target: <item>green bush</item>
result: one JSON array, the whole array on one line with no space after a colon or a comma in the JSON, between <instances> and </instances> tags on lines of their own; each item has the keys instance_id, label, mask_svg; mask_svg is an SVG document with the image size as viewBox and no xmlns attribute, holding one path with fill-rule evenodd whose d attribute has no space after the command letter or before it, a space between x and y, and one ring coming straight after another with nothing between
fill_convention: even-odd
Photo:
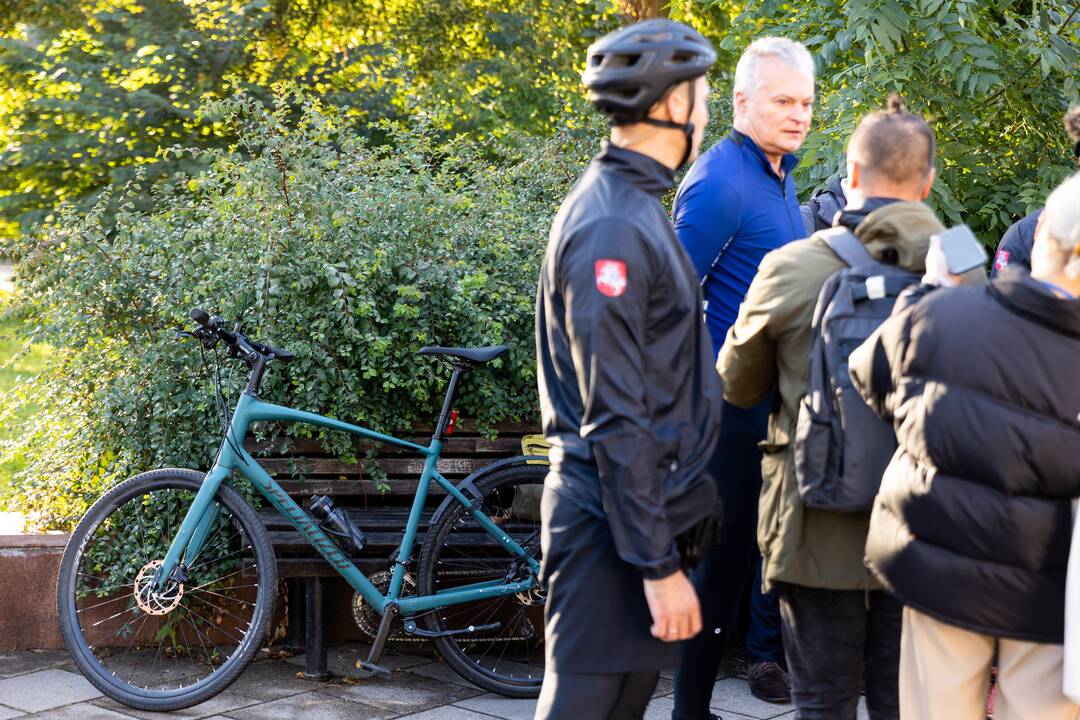
<instances>
[{"instance_id":1,"label":"green bush","mask_svg":"<svg viewBox=\"0 0 1080 720\"><path fill-rule=\"evenodd\" d=\"M206 468L221 435L209 381L193 341L178 342L175 335L191 307L203 307L229 320L241 319L248 335L291 349L299 357L290 367L272 366L263 387L265 399L395 432L434 418L449 374L415 350L427 344L512 344L508 358L468 377L458 407L485 423L537 417L532 320L536 278L552 214L595 146L596 127L534 143L519 156L493 164L471 145L435 146L429 128L385 124L391 145L370 148L309 103L298 124L284 121L297 98L282 99L275 113L241 97L212 106L207 113L238 128L240 143L229 150L203 151L210 171L187 181L188 191L159 193L154 212L139 212L124 198L141 190L132 185L100 205L122 208L106 231L102 212L81 213L67 208L39 241L21 246L24 301L40 323L35 336L57 348L57 363L37 380L29 398L47 398L19 444L27 464L18 481L19 502L42 527L69 526L108 485L140 470L167 465ZM347 439L336 435L339 450L345 451ZM292 426L290 432L309 433L307 426ZM232 387L243 381L238 368Z\"/></svg>"}]
</instances>

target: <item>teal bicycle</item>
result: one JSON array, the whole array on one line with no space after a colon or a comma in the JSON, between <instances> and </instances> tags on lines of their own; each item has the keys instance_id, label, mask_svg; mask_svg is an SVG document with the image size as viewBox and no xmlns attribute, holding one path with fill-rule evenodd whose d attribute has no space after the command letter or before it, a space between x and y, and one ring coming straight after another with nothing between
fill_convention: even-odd
<instances>
[{"instance_id":1,"label":"teal bicycle","mask_svg":"<svg viewBox=\"0 0 1080 720\"><path fill-rule=\"evenodd\" d=\"M105 695L130 707L153 711L176 710L206 701L233 683L258 651L274 618L278 584L273 546L252 505L231 484L238 474L292 525L381 618L367 659L357 661L354 675L364 677L390 674L379 662L391 632L432 640L447 664L480 688L512 697L537 697L543 676L543 595L539 584L540 548L539 489L547 472L539 457L519 457L493 464L456 485L437 471L437 461L457 415L451 409L461 376L506 353L507 347L421 349L450 363L453 370L434 434L426 447L341 421L260 401L257 395L268 364L292 362L293 353L245 338L238 325L230 332L219 317L193 309L198 327L190 334L206 349L222 346L248 366L247 384L229 418L218 375L216 397L223 414L223 439L209 473L163 468L137 475L113 487L93 505L74 530L63 557L58 577L57 606L64 642L82 674ZM310 515L295 502L243 447L243 440L253 422L301 422L401 447L426 458L399 548L388 560L389 583L384 592L350 558L363 544L363 535L327 497L316 498ZM447 494L428 524L417 562L413 553L432 482Z\"/></svg>"}]
</instances>

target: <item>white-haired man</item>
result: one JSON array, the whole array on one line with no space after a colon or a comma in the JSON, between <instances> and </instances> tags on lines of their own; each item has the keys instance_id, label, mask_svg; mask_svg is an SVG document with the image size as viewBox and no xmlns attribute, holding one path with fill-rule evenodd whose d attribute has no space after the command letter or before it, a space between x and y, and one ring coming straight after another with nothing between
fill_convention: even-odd
<instances>
[{"instance_id":1,"label":"white-haired man","mask_svg":"<svg viewBox=\"0 0 1080 720\"><path fill-rule=\"evenodd\" d=\"M753 42L742 55L735 72L733 129L729 136L698 159L678 189L673 213L676 233L693 262L703 290L706 319L715 350L718 354L762 259L769 251L806 236L791 172L798 162L793 154L802 144L809 129L814 99L814 61L803 45L783 38L767 37ZM740 596L761 566L755 542L758 497L761 486L761 456L757 444L765 438L770 400L746 411L725 402L720 439L712 464L722 502L722 529L718 541L692 577L702 602L704 632L681 646L675 678L675 720L707 720L713 683L736 617ZM760 594L760 578L755 580L747 645L751 688L756 697L772 702L791 702L787 676L784 671L779 612L775 596Z\"/></svg>"}]
</instances>

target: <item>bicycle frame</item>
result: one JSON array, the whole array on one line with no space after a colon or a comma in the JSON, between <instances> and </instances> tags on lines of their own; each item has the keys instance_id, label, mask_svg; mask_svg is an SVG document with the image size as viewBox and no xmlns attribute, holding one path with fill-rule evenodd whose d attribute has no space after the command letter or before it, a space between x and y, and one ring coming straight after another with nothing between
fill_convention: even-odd
<instances>
[{"instance_id":1,"label":"bicycle frame","mask_svg":"<svg viewBox=\"0 0 1080 720\"><path fill-rule=\"evenodd\" d=\"M401 615L408 616L446 606L523 592L535 587L539 564L534 558L526 558L534 576L517 582L489 581L451 588L429 596L401 597L406 567L410 561L421 517L432 480L463 506L500 545L517 557L526 557L526 551L477 507L451 482L435 468L444 443L436 432L428 448L365 428L315 414L261 402L254 395L245 392L240 397L213 466L207 474L172 543L156 578L161 588L181 561L197 556L217 518L213 499L222 483L227 481L234 471L245 477L307 540L332 567L381 615L395 602ZM393 568L389 590L384 596L322 530L241 445L250 424L259 421L302 422L405 448L425 457L424 467Z\"/></svg>"}]
</instances>

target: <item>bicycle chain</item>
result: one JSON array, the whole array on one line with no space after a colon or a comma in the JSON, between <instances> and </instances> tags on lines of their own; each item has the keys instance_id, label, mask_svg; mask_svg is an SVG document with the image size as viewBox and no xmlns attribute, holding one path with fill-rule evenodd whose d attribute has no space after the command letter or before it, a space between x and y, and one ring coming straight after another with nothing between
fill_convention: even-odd
<instances>
[{"instance_id":1,"label":"bicycle chain","mask_svg":"<svg viewBox=\"0 0 1080 720\"><path fill-rule=\"evenodd\" d=\"M358 592L354 592L352 603L352 616L355 624L368 639L373 640L378 630L379 616ZM391 578L390 571L382 571L371 575L369 579L379 592L384 594L388 591ZM392 632L388 638L389 642L422 643L427 642L431 639L408 635L401 627ZM469 640L480 640L486 642L501 642L530 641L536 638L535 627L532 636L518 636L483 638L470 637ZM476 574L476 570L440 571L442 577L459 577ZM404 575L403 589L415 592L417 585L411 574ZM530 621L529 627L533 627Z\"/></svg>"}]
</instances>

